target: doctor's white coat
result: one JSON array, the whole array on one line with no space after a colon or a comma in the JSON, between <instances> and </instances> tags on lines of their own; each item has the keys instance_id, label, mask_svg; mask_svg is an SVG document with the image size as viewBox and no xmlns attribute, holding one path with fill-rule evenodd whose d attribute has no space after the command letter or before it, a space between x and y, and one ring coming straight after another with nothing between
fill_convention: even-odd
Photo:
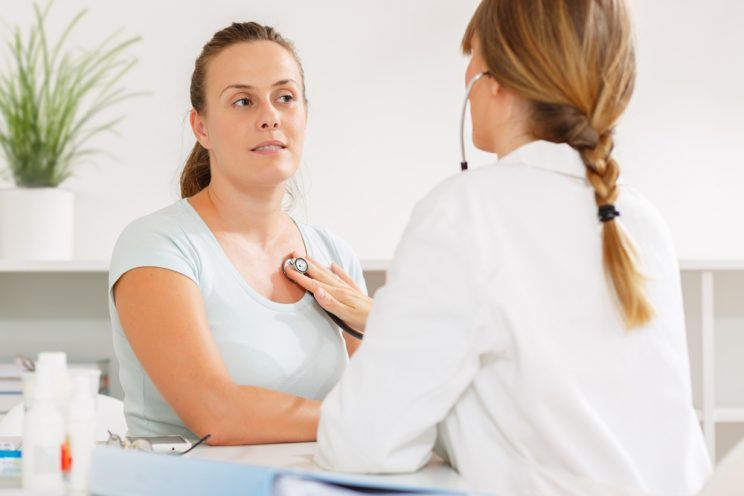
<instances>
[{"instance_id":1,"label":"doctor's white coat","mask_svg":"<svg viewBox=\"0 0 744 496\"><path fill-rule=\"evenodd\" d=\"M622 226L636 243L655 317L646 327L626 330L603 271L601 229L594 198L578 153L567 145L537 141L521 147L495 164L461 174L443 183L417 206L395 254L386 284L377 294L363 344L352 359L342 379L323 402L318 435L318 463L334 470L377 473L414 471L426 463L434 448L457 468L472 489L506 495L586 495L623 494L693 495L712 470L693 408L678 264L668 229L656 210L635 191L622 186L617 205Z\"/></svg>"}]
</instances>

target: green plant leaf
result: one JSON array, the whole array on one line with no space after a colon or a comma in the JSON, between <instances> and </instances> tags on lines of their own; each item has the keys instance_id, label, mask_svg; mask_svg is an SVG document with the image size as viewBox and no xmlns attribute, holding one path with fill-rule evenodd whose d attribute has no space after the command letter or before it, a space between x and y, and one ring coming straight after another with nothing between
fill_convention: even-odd
<instances>
[{"instance_id":1,"label":"green plant leaf","mask_svg":"<svg viewBox=\"0 0 744 496\"><path fill-rule=\"evenodd\" d=\"M8 165L8 171L17 185L30 187L45 186L56 186L71 176L76 166L89 156L101 152L82 146L100 133L115 132L121 118L110 119L97 125L94 121L112 107L127 99L145 94L138 92L127 92L120 82L138 61L125 55L131 47L140 41L139 36L120 40L121 30L113 32L91 50L74 50L67 47L69 37L85 15L87 10L79 11L65 27L61 35L54 43L50 44L46 34L46 23L55 0L51 0L42 8L34 2L34 21L25 37L17 26L6 44L11 57L6 70L0 74L0 149Z\"/></svg>"}]
</instances>

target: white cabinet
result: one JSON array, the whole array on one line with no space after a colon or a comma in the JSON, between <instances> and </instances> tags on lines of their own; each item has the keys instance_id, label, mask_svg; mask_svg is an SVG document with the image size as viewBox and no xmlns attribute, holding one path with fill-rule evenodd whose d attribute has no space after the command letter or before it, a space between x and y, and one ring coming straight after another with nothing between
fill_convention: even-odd
<instances>
[{"instance_id":1,"label":"white cabinet","mask_svg":"<svg viewBox=\"0 0 744 496\"><path fill-rule=\"evenodd\" d=\"M709 451L719 460L744 434L744 260L718 261L681 261L683 289L695 404L700 418Z\"/></svg>"},{"instance_id":2,"label":"white cabinet","mask_svg":"<svg viewBox=\"0 0 744 496\"><path fill-rule=\"evenodd\" d=\"M17 352L33 356L41 350L64 350L73 361L92 361L104 358L111 359L111 393L121 398L121 391L118 381L118 365L113 356L107 302L107 261L35 262L16 262L0 261L0 361L10 360ZM695 406L698 410L708 447L719 458L744 435L744 303L744 261L698 261L681 261L682 277ZM363 265L371 294L383 283L387 266L386 261L365 261Z\"/></svg>"}]
</instances>

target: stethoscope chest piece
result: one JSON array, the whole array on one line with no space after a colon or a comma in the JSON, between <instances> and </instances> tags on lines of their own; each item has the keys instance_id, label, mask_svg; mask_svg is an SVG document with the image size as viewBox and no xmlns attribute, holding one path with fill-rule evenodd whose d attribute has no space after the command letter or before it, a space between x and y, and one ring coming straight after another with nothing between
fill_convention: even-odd
<instances>
[{"instance_id":1,"label":"stethoscope chest piece","mask_svg":"<svg viewBox=\"0 0 744 496\"><path fill-rule=\"evenodd\" d=\"M288 267L304 275L307 273L309 266L307 261L304 258L299 257L295 258L289 258L284 262L283 267L284 272L286 273Z\"/></svg>"}]
</instances>

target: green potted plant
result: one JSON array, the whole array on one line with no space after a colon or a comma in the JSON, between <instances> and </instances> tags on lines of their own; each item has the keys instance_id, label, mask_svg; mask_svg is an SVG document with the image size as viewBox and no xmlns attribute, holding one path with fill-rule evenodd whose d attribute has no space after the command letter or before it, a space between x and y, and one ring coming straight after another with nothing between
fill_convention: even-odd
<instances>
[{"instance_id":1,"label":"green potted plant","mask_svg":"<svg viewBox=\"0 0 744 496\"><path fill-rule=\"evenodd\" d=\"M69 37L87 11L82 11L72 18L54 44L48 43L45 23L52 6L51 0L43 9L34 3L35 21L25 37L17 26L8 42L10 60L5 71L0 70L0 151L6 167L0 161L0 172L13 183L14 187L0 189L0 259L71 259L73 253L74 193L59 187L73 174L75 167L91 155L102 152L89 146L90 139L102 132L113 131L121 117L99 121L103 111L136 94L127 92L120 84L122 78L137 61L125 53L140 40L139 36L121 40L118 30L91 50L67 48Z\"/></svg>"}]
</instances>

